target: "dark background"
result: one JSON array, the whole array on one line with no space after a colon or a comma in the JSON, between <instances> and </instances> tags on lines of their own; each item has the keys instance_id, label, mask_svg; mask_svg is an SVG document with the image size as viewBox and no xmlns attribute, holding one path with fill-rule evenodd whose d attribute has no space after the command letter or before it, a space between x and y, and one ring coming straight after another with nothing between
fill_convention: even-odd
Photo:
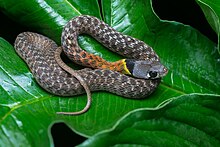
<instances>
[{"instance_id":1,"label":"dark background","mask_svg":"<svg viewBox=\"0 0 220 147\"><path fill-rule=\"evenodd\" d=\"M154 10L156 13L161 19L181 22L185 24L189 25L195 28L205 35L206 36L213 41L217 43L217 36L210 26L206 20L204 15L202 11L195 1L196 0L184 0L180 1L172 0L152 0L153 4ZM67 147L70 146L74 146L79 144L85 140L86 138L80 136L76 134L71 130L63 123L57 123L52 126L51 131L54 141L56 147L63 146ZM27 31L27 29L18 24L17 24L9 19L4 14L0 12L1 25L0 30L0 36L4 38L8 41L13 44L14 41L18 33L25 31ZM10 34L6 34L8 32L4 30L9 30L10 27Z\"/></svg>"}]
</instances>

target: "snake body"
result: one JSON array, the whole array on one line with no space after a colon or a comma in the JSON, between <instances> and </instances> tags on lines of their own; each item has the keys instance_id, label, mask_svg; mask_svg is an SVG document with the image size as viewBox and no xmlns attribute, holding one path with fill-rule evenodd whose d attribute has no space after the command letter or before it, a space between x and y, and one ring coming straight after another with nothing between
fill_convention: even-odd
<instances>
[{"instance_id":1,"label":"snake body","mask_svg":"<svg viewBox=\"0 0 220 147\"><path fill-rule=\"evenodd\" d=\"M95 68L108 69L118 71L122 73L129 74L129 70L123 65L126 64L124 59L114 62L108 62L102 58L93 54L91 54L81 49L78 43L77 39L80 34L88 34L90 35L110 50L130 59L147 60L153 62L150 64L157 64L161 65L160 60L158 56L153 49L142 41L132 37L125 35L117 31L104 22L95 17L87 16L88 15L83 15L75 18L69 21L65 26L63 30L61 40L62 46L66 55L74 62L81 65L90 67ZM163 69L167 69L162 65L162 74L163 74Z\"/></svg>"},{"instance_id":2,"label":"snake body","mask_svg":"<svg viewBox=\"0 0 220 147\"><path fill-rule=\"evenodd\" d=\"M90 16L82 15L84 16L79 16L69 21L63 30L61 39L62 47L66 55L72 60L77 63L85 66L89 66L93 68L99 68L97 69L86 68L76 71L79 76L84 80L91 91L97 91L101 90L106 91L129 98L135 98L137 99L146 97L154 91L158 86L161 80L161 77L153 79L141 79L128 76L115 71L109 70L112 65L121 65L123 60L110 64L102 58L86 52L80 48L77 42L77 38L80 34L85 33L90 35L100 42L109 49L118 53L130 59L134 59L146 61L150 63L160 63L158 55L153 50L153 49L140 40L121 34L97 18ZM53 94L63 96L72 96L85 93L85 90L76 77L63 70L55 60L55 52L59 49L57 44L50 39L40 34L29 32L23 32L16 37L15 44L15 49L18 54L27 64L36 80L42 88ZM163 76L167 73L163 68ZM106 67L106 69L100 69Z\"/></svg>"}]
</instances>

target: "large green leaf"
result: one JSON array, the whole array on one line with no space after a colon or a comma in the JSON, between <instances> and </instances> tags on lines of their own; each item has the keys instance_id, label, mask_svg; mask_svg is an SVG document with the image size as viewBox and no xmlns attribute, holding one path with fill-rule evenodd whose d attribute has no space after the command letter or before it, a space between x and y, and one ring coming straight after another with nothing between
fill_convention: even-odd
<instances>
[{"instance_id":1,"label":"large green leaf","mask_svg":"<svg viewBox=\"0 0 220 147\"><path fill-rule=\"evenodd\" d=\"M203 147L211 146L215 147L220 146L220 106L220 96L191 94L192 95L184 95L169 101L165 106L164 104L161 108L151 109L146 109L144 108L130 113L126 116L117 124L110 130L103 132L91 137L79 146L87 146L91 147L102 146L173 146L177 147L188 146L205 146Z\"/></svg>"},{"instance_id":2,"label":"large green leaf","mask_svg":"<svg viewBox=\"0 0 220 147\"><path fill-rule=\"evenodd\" d=\"M196 0L196 1L199 5L203 11L207 19L207 20L211 26L218 36L218 44L220 43L220 1L218 0ZM218 45L218 48L220 54L220 46Z\"/></svg>"},{"instance_id":3,"label":"large green leaf","mask_svg":"<svg viewBox=\"0 0 220 147\"><path fill-rule=\"evenodd\" d=\"M206 93L219 94L220 83L219 74L220 72L219 55L215 44L196 30L188 26L175 22L162 21L153 12L150 0L142 0L138 1L134 0L105 0L102 4L103 20L116 29L124 33L140 39L151 45L156 51L161 58L162 62L169 68L169 73L163 80L161 84L155 92L145 100L136 100L128 99L105 92L96 92L92 93L93 101L91 109L85 114L77 117L63 116L56 115L55 112L60 111L76 111L82 109L86 102L86 95L76 96L73 98L61 98L50 94L46 92L37 85L26 65L16 54L13 48L2 39L0 43L0 74L1 78L0 87L0 92L2 96L0 100L0 121L1 129L0 144L6 144L10 145L17 144L17 141L29 145L50 145L47 134L47 128L53 123L59 121L65 122L75 131L85 136L90 136L100 131L111 127L124 115L130 111L138 108L149 107L154 108L168 99L178 96L191 93ZM74 2L70 1L42 0L27 0L19 1L9 0L5 1L1 0L0 3L1 8L8 16L35 31L46 35L59 42L60 35L63 25L72 17L82 14L87 14L96 16L100 18L100 10L97 1L89 1L79 0ZM99 55L111 61L119 59L120 57L109 51L90 37L83 36L79 38L80 44L85 50Z\"/></svg>"}]
</instances>

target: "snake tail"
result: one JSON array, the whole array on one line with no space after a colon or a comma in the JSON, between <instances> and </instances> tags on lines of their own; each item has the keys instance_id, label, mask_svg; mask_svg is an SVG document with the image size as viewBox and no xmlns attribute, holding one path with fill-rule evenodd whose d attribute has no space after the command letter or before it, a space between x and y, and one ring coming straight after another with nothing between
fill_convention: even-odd
<instances>
[{"instance_id":1,"label":"snake tail","mask_svg":"<svg viewBox=\"0 0 220 147\"><path fill-rule=\"evenodd\" d=\"M87 96L87 103L85 107L80 111L76 112L57 112L57 114L68 115L79 115L84 113L88 111L91 105L92 98L91 97L91 92L87 84L84 80L80 75L79 73L78 73L74 70L65 64L62 60L60 56L60 55L62 51L62 47L58 47L58 48L55 52L55 59L57 63L58 63L61 68L62 68L77 79L84 88L86 92Z\"/></svg>"}]
</instances>

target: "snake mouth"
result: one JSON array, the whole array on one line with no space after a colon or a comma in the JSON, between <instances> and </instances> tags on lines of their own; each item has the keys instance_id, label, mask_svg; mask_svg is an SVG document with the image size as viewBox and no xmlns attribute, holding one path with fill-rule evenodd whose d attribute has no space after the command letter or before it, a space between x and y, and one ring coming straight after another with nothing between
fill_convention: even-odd
<instances>
[{"instance_id":1,"label":"snake mouth","mask_svg":"<svg viewBox=\"0 0 220 147\"><path fill-rule=\"evenodd\" d=\"M164 73L160 76L163 77L167 75L169 70L167 69L169 68L164 67L164 68L162 73Z\"/></svg>"}]
</instances>

